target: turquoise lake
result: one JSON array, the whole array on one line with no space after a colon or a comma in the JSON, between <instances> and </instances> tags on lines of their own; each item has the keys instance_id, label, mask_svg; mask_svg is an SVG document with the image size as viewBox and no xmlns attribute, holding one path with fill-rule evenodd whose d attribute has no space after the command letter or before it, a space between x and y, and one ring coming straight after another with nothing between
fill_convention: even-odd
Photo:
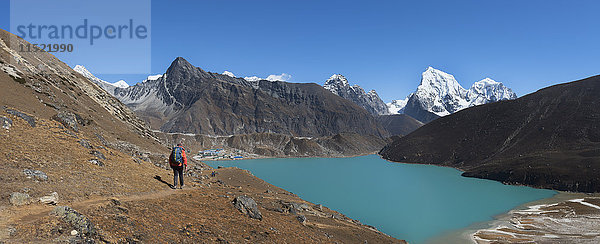
<instances>
[{"instance_id":1,"label":"turquoise lake","mask_svg":"<svg viewBox=\"0 0 600 244\"><path fill-rule=\"evenodd\" d=\"M462 177L461 171L451 168L426 165L391 163L375 155L348 158L306 158L262 159L206 162L211 166L237 167L251 171L254 175L272 184L294 193L306 200L316 204L320 203L347 216L376 227L381 231L394 237L407 240L411 243L426 243L428 239L453 231L465 228L474 223L493 220L493 216L504 213L524 203L554 196L556 191L529 188L529 187L504 185L494 181Z\"/></svg>"}]
</instances>

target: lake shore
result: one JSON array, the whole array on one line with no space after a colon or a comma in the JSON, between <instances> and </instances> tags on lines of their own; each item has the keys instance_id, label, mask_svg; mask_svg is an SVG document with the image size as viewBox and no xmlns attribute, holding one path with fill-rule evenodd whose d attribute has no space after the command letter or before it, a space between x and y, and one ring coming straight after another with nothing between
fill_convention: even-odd
<instances>
[{"instance_id":1,"label":"lake shore","mask_svg":"<svg viewBox=\"0 0 600 244\"><path fill-rule=\"evenodd\" d=\"M596 194L565 192L559 192L550 198L529 202L521 205L507 212L494 216L494 220L475 223L466 228L450 232L431 239L426 242L431 244L442 243L452 244L467 243L492 243L496 241L504 242L527 241L573 241L578 238L591 241L587 238L598 238L589 234L594 231L598 233L597 229L588 229L589 233L583 233L575 230L579 229L577 219L591 220L596 226L600 220L591 217L597 217L600 213L600 209L594 209L595 204L588 204L587 201L596 203L600 202L600 194ZM574 223L571 225L564 225L564 223ZM584 200L583 205L579 202ZM591 207L584 204L593 205Z\"/></svg>"}]
</instances>

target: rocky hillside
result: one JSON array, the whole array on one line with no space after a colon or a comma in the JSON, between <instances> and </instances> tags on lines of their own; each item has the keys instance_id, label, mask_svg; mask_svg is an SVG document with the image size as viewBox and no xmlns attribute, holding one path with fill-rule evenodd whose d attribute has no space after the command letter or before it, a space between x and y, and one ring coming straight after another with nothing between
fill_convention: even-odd
<instances>
[{"instance_id":1,"label":"rocky hillside","mask_svg":"<svg viewBox=\"0 0 600 244\"><path fill-rule=\"evenodd\" d=\"M600 129L600 76L595 76L583 80L552 86L514 100L502 101L469 108L431 122L386 146L380 153L384 158L398 162L421 163L449 166L464 170L463 176L475 177L495 180L510 184L520 184L560 190L584 192L600 192L600 179L597 175L600 171Z\"/></svg>"},{"instance_id":2,"label":"rocky hillside","mask_svg":"<svg viewBox=\"0 0 600 244\"><path fill-rule=\"evenodd\" d=\"M97 85L82 76L53 56L44 52L18 52L11 48L27 42L0 29L0 176L0 243L96 243L150 243L165 242L172 243L219 242L286 243L327 242L350 243L404 243L323 206L309 203L286 191L273 186L239 169L213 169L191 159L186 176L186 187L182 190L173 190L169 188L171 173L166 162L167 148L128 108Z\"/></svg>"},{"instance_id":3,"label":"rocky hillside","mask_svg":"<svg viewBox=\"0 0 600 244\"><path fill-rule=\"evenodd\" d=\"M212 148L223 148L230 151L239 150L241 155L253 155L271 157L339 157L351 155L360 155L376 153L384 146L392 140L373 136L365 136L353 133L343 133L332 136L320 137L295 137L281 134L265 133L260 133L226 136L217 136L195 135L175 133L157 133L159 137L167 141L174 142L183 140L190 150L195 152Z\"/></svg>"},{"instance_id":4,"label":"rocky hillside","mask_svg":"<svg viewBox=\"0 0 600 244\"><path fill-rule=\"evenodd\" d=\"M364 91L364 89L357 85L350 85L347 79L342 75L338 74L334 74L327 80L323 86L326 89L339 96L349 100L362 107L368 111L375 116L389 114L388 109L386 105L381 99L377 93L373 90L369 91L368 93Z\"/></svg>"},{"instance_id":5,"label":"rocky hillside","mask_svg":"<svg viewBox=\"0 0 600 244\"><path fill-rule=\"evenodd\" d=\"M428 122L437 118L451 114L466 108L493 102L518 98L512 90L501 83L488 78L476 82L467 90L460 85L454 76L439 70L429 67L422 75L421 82L416 91L403 100L395 100L387 105L390 111L397 113L404 113L422 122Z\"/></svg>"},{"instance_id":6,"label":"rocky hillside","mask_svg":"<svg viewBox=\"0 0 600 244\"><path fill-rule=\"evenodd\" d=\"M192 65L182 58L177 58L162 77L156 80L147 81L129 88L115 90L115 96L130 107L153 127L165 132L179 132L212 135L227 135L261 133L273 133L296 136L329 136L345 132L351 132L363 135L386 136L386 132L367 111L347 100L333 94L314 83L293 83L266 80L248 81L244 79L205 71Z\"/></svg>"},{"instance_id":7,"label":"rocky hillside","mask_svg":"<svg viewBox=\"0 0 600 244\"><path fill-rule=\"evenodd\" d=\"M403 136L409 134L425 124L405 114L394 114L392 115L382 115L377 117L380 124L393 136Z\"/></svg>"}]
</instances>

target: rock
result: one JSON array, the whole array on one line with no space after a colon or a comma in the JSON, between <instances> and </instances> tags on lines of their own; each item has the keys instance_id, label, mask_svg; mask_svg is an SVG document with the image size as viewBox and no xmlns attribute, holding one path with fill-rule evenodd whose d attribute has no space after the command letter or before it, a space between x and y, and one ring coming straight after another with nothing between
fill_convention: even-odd
<instances>
[{"instance_id":1,"label":"rock","mask_svg":"<svg viewBox=\"0 0 600 244\"><path fill-rule=\"evenodd\" d=\"M105 160L106 160L106 158L103 153L100 153L102 152L95 150L93 150L89 153L95 156L100 159Z\"/></svg>"},{"instance_id":2,"label":"rock","mask_svg":"<svg viewBox=\"0 0 600 244\"><path fill-rule=\"evenodd\" d=\"M97 233L96 229L93 224L89 219L68 206L56 206L51 213L52 214L59 217L64 221L70 224L76 230L83 235L87 236L91 236Z\"/></svg>"},{"instance_id":3,"label":"rock","mask_svg":"<svg viewBox=\"0 0 600 244\"><path fill-rule=\"evenodd\" d=\"M79 233L78 232L77 230L73 230L69 233L73 236L75 236Z\"/></svg>"},{"instance_id":4,"label":"rock","mask_svg":"<svg viewBox=\"0 0 600 244\"><path fill-rule=\"evenodd\" d=\"M111 146L110 145L108 141L100 134L96 133L95 135L102 144L103 145L107 147Z\"/></svg>"},{"instance_id":5,"label":"rock","mask_svg":"<svg viewBox=\"0 0 600 244\"><path fill-rule=\"evenodd\" d=\"M303 215L299 215L296 217L299 222L303 224L305 224L307 220L307 218Z\"/></svg>"},{"instance_id":6,"label":"rock","mask_svg":"<svg viewBox=\"0 0 600 244\"><path fill-rule=\"evenodd\" d=\"M105 164L101 161L96 159L92 159L90 160L89 161L89 162L95 165L103 167L104 165Z\"/></svg>"},{"instance_id":7,"label":"rock","mask_svg":"<svg viewBox=\"0 0 600 244\"><path fill-rule=\"evenodd\" d=\"M282 200L281 204L286 207L291 214L296 214L302 211L306 211L310 210L310 208L308 204L304 203L288 202L283 202Z\"/></svg>"},{"instance_id":8,"label":"rock","mask_svg":"<svg viewBox=\"0 0 600 244\"><path fill-rule=\"evenodd\" d=\"M28 178L34 178L35 180L44 181L48 180L48 176L44 172L37 170L26 169L22 171L27 177Z\"/></svg>"},{"instance_id":9,"label":"rock","mask_svg":"<svg viewBox=\"0 0 600 244\"><path fill-rule=\"evenodd\" d=\"M10 118L6 117L2 116L4 117L0 117L0 124L2 127L3 128L7 130L11 127L13 122L12 121Z\"/></svg>"},{"instance_id":10,"label":"rock","mask_svg":"<svg viewBox=\"0 0 600 244\"><path fill-rule=\"evenodd\" d=\"M62 111L57 114L51 118L59 122L64 126L76 132L78 132L78 124L76 116L72 112Z\"/></svg>"},{"instance_id":11,"label":"rock","mask_svg":"<svg viewBox=\"0 0 600 244\"><path fill-rule=\"evenodd\" d=\"M9 202L13 205L15 206L19 206L26 205L31 203L31 198L29 195L25 193L13 192L10 196Z\"/></svg>"},{"instance_id":12,"label":"rock","mask_svg":"<svg viewBox=\"0 0 600 244\"><path fill-rule=\"evenodd\" d=\"M89 149L93 149L93 148L89 141L84 139L81 139L79 142L83 147Z\"/></svg>"},{"instance_id":13,"label":"rock","mask_svg":"<svg viewBox=\"0 0 600 244\"><path fill-rule=\"evenodd\" d=\"M36 126L36 122L34 118L33 117L21 112L11 109L6 109L6 112L9 114L20 117L21 118L27 122L28 122L31 127L35 127Z\"/></svg>"},{"instance_id":14,"label":"rock","mask_svg":"<svg viewBox=\"0 0 600 244\"><path fill-rule=\"evenodd\" d=\"M251 198L247 196L243 195L244 196L239 196L234 199L233 202L235 208L237 209L241 212L248 215L251 218L262 220L262 215L258 209L257 203Z\"/></svg>"},{"instance_id":15,"label":"rock","mask_svg":"<svg viewBox=\"0 0 600 244\"><path fill-rule=\"evenodd\" d=\"M39 200L40 202L45 204L56 205L59 201L59 197L57 192L54 192L50 194L50 195L42 197Z\"/></svg>"},{"instance_id":16,"label":"rock","mask_svg":"<svg viewBox=\"0 0 600 244\"><path fill-rule=\"evenodd\" d=\"M322 204L318 204L314 206L315 209L321 211L323 211L323 205Z\"/></svg>"}]
</instances>

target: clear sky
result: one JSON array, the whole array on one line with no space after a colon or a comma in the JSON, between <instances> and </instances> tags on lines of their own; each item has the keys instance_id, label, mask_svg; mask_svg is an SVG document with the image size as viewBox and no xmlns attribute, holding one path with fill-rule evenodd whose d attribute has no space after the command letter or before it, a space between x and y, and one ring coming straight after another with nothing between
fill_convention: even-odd
<instances>
[{"instance_id":1,"label":"clear sky","mask_svg":"<svg viewBox=\"0 0 600 244\"><path fill-rule=\"evenodd\" d=\"M600 74L600 1L528 1L524 0L472 1L272 1L253 0L182 1L152 0L152 51L151 74L163 73L175 57L183 56L194 65L213 72L231 71L238 76L253 76L266 77L271 74L290 73L292 82L315 82L321 84L333 73L342 73L353 83L358 84L366 90L375 89L385 102L403 98L414 90L419 83L421 73L429 66L451 73L466 89L475 81L488 77L504 83L520 96L550 85ZM133 84L147 75L97 75L111 82L122 78ZM0 28L8 29L8 13L0 16ZM7 13L9 6L7 0L0 0L0 9ZM87 67L92 71L97 67Z\"/></svg>"}]
</instances>

